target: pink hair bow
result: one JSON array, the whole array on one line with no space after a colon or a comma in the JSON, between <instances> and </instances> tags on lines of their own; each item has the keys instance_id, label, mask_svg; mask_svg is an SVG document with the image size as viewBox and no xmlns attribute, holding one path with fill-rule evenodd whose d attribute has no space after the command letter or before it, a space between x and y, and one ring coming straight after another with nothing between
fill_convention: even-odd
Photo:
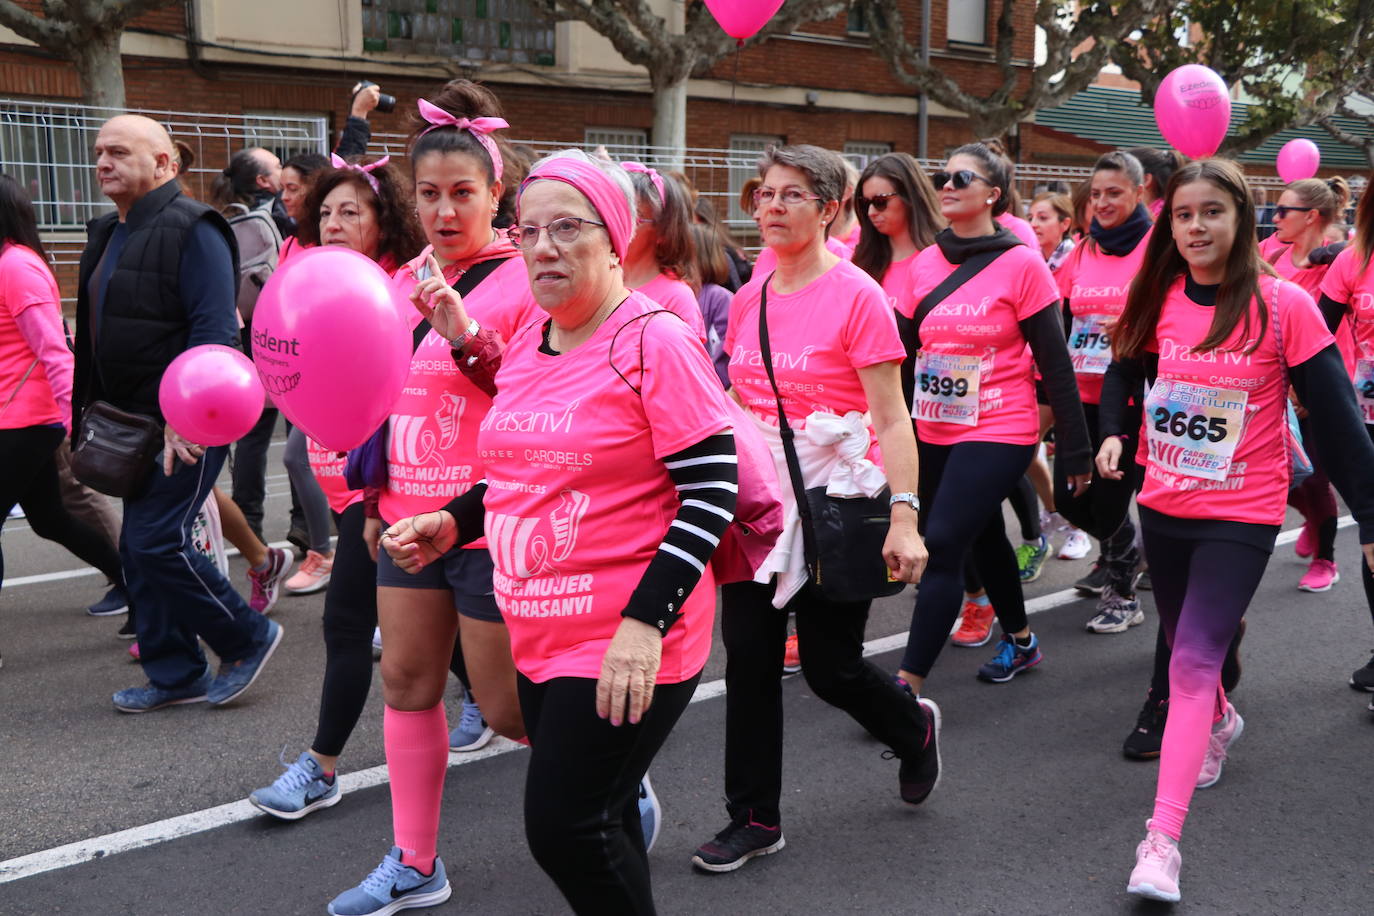
<instances>
[{"instance_id":1,"label":"pink hair bow","mask_svg":"<svg viewBox=\"0 0 1374 916\"><path fill-rule=\"evenodd\" d=\"M656 190L661 204L666 204L666 198L663 177L654 169L634 160L620 163L626 171L643 173L648 176Z\"/></svg>"},{"instance_id":2,"label":"pink hair bow","mask_svg":"<svg viewBox=\"0 0 1374 916\"><path fill-rule=\"evenodd\" d=\"M384 156L376 161L366 165L350 163L332 152L330 160L333 167L339 169L349 169L359 172L365 179L376 195L380 198L380 193L378 181L371 173L375 169L385 166L389 163L389 156Z\"/></svg>"},{"instance_id":3,"label":"pink hair bow","mask_svg":"<svg viewBox=\"0 0 1374 916\"><path fill-rule=\"evenodd\" d=\"M497 117L483 117L471 119L462 117L457 117L423 99L419 99L417 104L421 117L430 125L418 136L423 136L436 128L449 126L469 131L487 152L492 163L495 180L501 180L503 173L503 160L497 147L490 135L493 131L509 127L508 121Z\"/></svg>"}]
</instances>

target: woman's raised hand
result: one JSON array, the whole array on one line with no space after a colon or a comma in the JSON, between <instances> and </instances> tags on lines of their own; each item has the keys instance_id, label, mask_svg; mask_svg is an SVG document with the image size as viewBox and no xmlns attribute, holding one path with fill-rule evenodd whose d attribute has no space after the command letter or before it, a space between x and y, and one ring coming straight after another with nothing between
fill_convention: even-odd
<instances>
[{"instance_id":1,"label":"woman's raised hand","mask_svg":"<svg viewBox=\"0 0 1374 916\"><path fill-rule=\"evenodd\" d=\"M413 305L438 333L447 339L453 339L467 328L470 320L458 292L449 286L437 261L432 253L425 259L430 275L417 283L410 296Z\"/></svg>"}]
</instances>

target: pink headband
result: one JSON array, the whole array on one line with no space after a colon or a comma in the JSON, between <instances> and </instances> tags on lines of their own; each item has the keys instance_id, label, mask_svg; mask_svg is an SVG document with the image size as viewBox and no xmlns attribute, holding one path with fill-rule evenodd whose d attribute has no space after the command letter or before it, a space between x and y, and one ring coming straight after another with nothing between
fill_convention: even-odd
<instances>
[{"instance_id":1,"label":"pink headband","mask_svg":"<svg viewBox=\"0 0 1374 916\"><path fill-rule=\"evenodd\" d=\"M370 173L374 170L387 165L389 161L389 155L367 165L349 163L336 154L331 154L331 163L334 168L341 169L348 169L360 172L376 195L380 198L379 184L376 178Z\"/></svg>"},{"instance_id":2,"label":"pink headband","mask_svg":"<svg viewBox=\"0 0 1374 916\"><path fill-rule=\"evenodd\" d=\"M418 108L421 116L430 126L420 133L416 139L440 127L452 126L460 130L467 130L483 146L490 158L495 179L500 181L504 171L502 158L496 144L490 135L492 131L509 127L508 122L501 118L491 117L484 117L472 119L456 117L423 99L418 99Z\"/></svg>"},{"instance_id":3,"label":"pink headband","mask_svg":"<svg viewBox=\"0 0 1374 916\"><path fill-rule=\"evenodd\" d=\"M623 189L597 165L574 158L551 157L537 163L521 186L521 192L536 180L544 179L561 181L573 187L586 197L605 225L614 251L623 262L635 226L634 215Z\"/></svg>"},{"instance_id":4,"label":"pink headband","mask_svg":"<svg viewBox=\"0 0 1374 916\"><path fill-rule=\"evenodd\" d=\"M658 193L660 204L666 204L666 197L663 178L656 170L641 163L633 161L620 163L626 171L643 173L648 176Z\"/></svg>"}]
</instances>

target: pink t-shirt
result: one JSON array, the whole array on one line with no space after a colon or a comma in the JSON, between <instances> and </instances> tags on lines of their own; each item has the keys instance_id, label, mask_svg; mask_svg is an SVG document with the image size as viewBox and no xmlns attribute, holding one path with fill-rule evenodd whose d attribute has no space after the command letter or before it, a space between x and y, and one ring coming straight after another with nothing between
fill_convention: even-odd
<instances>
[{"instance_id":1,"label":"pink t-shirt","mask_svg":"<svg viewBox=\"0 0 1374 916\"><path fill-rule=\"evenodd\" d=\"M406 385L393 408L389 423L388 483L379 500L380 515L388 522L435 510L470 489L481 477L476 432L492 401L455 366L448 341L431 329L414 353ZM462 300L467 313L484 327L496 330L507 342L541 313L529 289L527 267L518 255L504 262ZM408 294L432 249L428 248L397 271L394 279ZM415 312L411 325L419 325L419 315ZM469 547L485 546L479 540Z\"/></svg>"},{"instance_id":2,"label":"pink t-shirt","mask_svg":"<svg viewBox=\"0 0 1374 916\"><path fill-rule=\"evenodd\" d=\"M1147 470L1139 504L1177 518L1214 519L1278 526L1284 519L1290 476L1286 419L1287 385L1272 332L1267 331L1257 351L1248 355L1241 351L1243 323L1221 348L1201 354L1191 349L1208 334L1215 309L1196 304L1185 295L1185 277L1179 276L1168 288L1150 350L1159 354L1158 377L1146 400L1141 435ZM1260 286L1266 305L1251 301L1251 329L1258 329L1259 309L1269 310L1276 289L1285 361L1290 367L1304 362L1334 341L1310 296L1296 284L1262 276ZM1223 461L1229 449L1229 467Z\"/></svg>"},{"instance_id":3,"label":"pink t-shirt","mask_svg":"<svg viewBox=\"0 0 1374 916\"><path fill-rule=\"evenodd\" d=\"M60 327L60 295L52 272L37 252L23 245L5 244L0 254L0 405L10 402L0 419L0 428L9 429L63 423L64 418L58 404L43 361L35 363L36 355L22 333L17 320L19 315L31 308L50 308ZM63 364L66 375L65 388L69 399L74 358L66 346L46 348Z\"/></svg>"},{"instance_id":4,"label":"pink t-shirt","mask_svg":"<svg viewBox=\"0 0 1374 916\"><path fill-rule=\"evenodd\" d=\"M777 255L771 248L765 247L758 253L753 270L753 276L765 276L777 268ZM852 248L840 240L832 236L825 239L825 246L827 250L844 260L851 260L853 255Z\"/></svg>"},{"instance_id":5,"label":"pink t-shirt","mask_svg":"<svg viewBox=\"0 0 1374 916\"><path fill-rule=\"evenodd\" d=\"M999 258L927 313L918 332L923 346L918 360L915 410L918 439L943 446L965 441L984 441L1023 445L1038 442L1039 424L1032 353L1018 323L1060 301L1055 281L1037 247L1017 246L1002 253ZM957 268L945 258L937 244L920 251L912 270L912 291L902 310L907 317L914 315L915 306Z\"/></svg>"},{"instance_id":6,"label":"pink t-shirt","mask_svg":"<svg viewBox=\"0 0 1374 916\"><path fill-rule=\"evenodd\" d=\"M1104 374L1111 358L1110 341L1104 325L1118 319L1124 309L1132 281L1139 270L1150 236L1148 232L1128 255L1118 257L1106 254L1095 242L1088 241L1075 247L1055 275L1061 295L1067 298L1074 321L1067 338L1082 402L1099 405Z\"/></svg>"},{"instance_id":7,"label":"pink t-shirt","mask_svg":"<svg viewBox=\"0 0 1374 916\"><path fill-rule=\"evenodd\" d=\"M1014 215L1009 212L1005 212L996 217L996 221L1010 230L1027 245L1034 250L1039 251L1039 242L1029 222L1022 218Z\"/></svg>"},{"instance_id":8,"label":"pink t-shirt","mask_svg":"<svg viewBox=\"0 0 1374 916\"><path fill-rule=\"evenodd\" d=\"M1276 254L1286 248L1290 247L1291 243L1287 243L1280 240L1276 233L1268 236L1259 242L1259 248L1261 255L1264 259L1273 263Z\"/></svg>"},{"instance_id":9,"label":"pink t-shirt","mask_svg":"<svg viewBox=\"0 0 1374 916\"><path fill-rule=\"evenodd\" d=\"M301 251L307 250L310 246L302 244L294 235L285 239L279 251L278 260L278 266L286 260L292 255Z\"/></svg>"},{"instance_id":10,"label":"pink t-shirt","mask_svg":"<svg viewBox=\"0 0 1374 916\"><path fill-rule=\"evenodd\" d=\"M856 249L861 235L861 226L857 218L852 229L841 241L852 251Z\"/></svg>"},{"instance_id":11,"label":"pink t-shirt","mask_svg":"<svg viewBox=\"0 0 1374 916\"><path fill-rule=\"evenodd\" d=\"M704 348L686 325L668 314L628 321L660 306L635 292L580 347L556 357L539 351L543 322L535 322L509 342L497 377L498 395L480 427L478 444L489 487L485 496L485 533L495 566L494 591L509 630L516 669L537 683L557 677L595 678L630 597L679 510L680 500L662 459L732 426L725 395ZM699 673L709 656L715 605L714 581L709 567L678 610L683 615L664 636L658 683L679 683ZM638 394L615 373L612 364L639 390Z\"/></svg>"},{"instance_id":12,"label":"pink t-shirt","mask_svg":"<svg viewBox=\"0 0 1374 916\"><path fill-rule=\"evenodd\" d=\"M849 261L839 261L828 271L799 291L783 295L770 287L768 297L768 328L775 375L790 427L802 429L808 416L817 410L842 416L851 411L868 412L867 398L856 370L877 364L902 360L906 356L887 295L875 280ZM759 334L759 303L765 275L755 271L754 278L734 295L725 344L731 386L745 407L771 424L778 425L777 404L762 357ZM877 461L876 439L871 434L869 459Z\"/></svg>"},{"instance_id":13,"label":"pink t-shirt","mask_svg":"<svg viewBox=\"0 0 1374 916\"><path fill-rule=\"evenodd\" d=\"M1315 301L1320 299L1322 284L1331 265L1311 265L1306 268L1298 268L1292 261L1293 248L1290 244L1273 249L1272 256L1267 258L1280 276L1301 286ZM1349 314L1342 319L1335 334L1337 345L1348 373L1353 376L1356 364L1356 348Z\"/></svg>"},{"instance_id":14,"label":"pink t-shirt","mask_svg":"<svg viewBox=\"0 0 1374 916\"><path fill-rule=\"evenodd\" d=\"M902 311L901 304L909 298L911 291L911 275L918 251L901 260L892 262L882 278L881 285L888 298L889 304L895 311ZM914 311L914 305L906 308L904 314Z\"/></svg>"},{"instance_id":15,"label":"pink t-shirt","mask_svg":"<svg viewBox=\"0 0 1374 916\"><path fill-rule=\"evenodd\" d=\"M341 514L350 506L361 501L364 495L363 490L351 490L345 482L344 473L347 455L326 449L307 436L308 459L311 469L323 492L332 511Z\"/></svg>"},{"instance_id":16,"label":"pink t-shirt","mask_svg":"<svg viewBox=\"0 0 1374 916\"><path fill-rule=\"evenodd\" d=\"M1354 378L1357 365L1355 360L1374 360L1374 259L1362 267L1360 256L1353 245L1339 253L1328 269L1320 287L1320 293L1334 301L1349 305L1346 320L1353 336L1351 359L1347 367ZM1338 338L1348 336L1342 333Z\"/></svg>"},{"instance_id":17,"label":"pink t-shirt","mask_svg":"<svg viewBox=\"0 0 1374 916\"><path fill-rule=\"evenodd\" d=\"M707 338L703 315L696 296L689 285L683 281L663 272L650 281L637 289L647 297L682 318L705 345Z\"/></svg>"}]
</instances>

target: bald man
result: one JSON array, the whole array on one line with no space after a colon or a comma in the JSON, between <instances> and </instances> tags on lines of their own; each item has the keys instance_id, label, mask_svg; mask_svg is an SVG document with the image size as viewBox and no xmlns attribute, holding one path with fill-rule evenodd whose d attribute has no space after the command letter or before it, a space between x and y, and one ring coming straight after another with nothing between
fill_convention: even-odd
<instances>
[{"instance_id":1,"label":"bald man","mask_svg":"<svg viewBox=\"0 0 1374 916\"><path fill-rule=\"evenodd\" d=\"M158 401L158 385L169 363L187 349L206 344L236 345L237 254L231 229L217 212L184 196L176 180L175 151L165 128L148 118L125 114L103 124L94 146L97 180L117 211L90 221L79 277L74 395L74 447L85 438L80 413L98 401L163 423L165 444L162 460L140 487L125 498L119 553L135 608L135 629L147 684L118 691L112 698L118 711L136 713L186 703L226 704L251 686L281 638L280 626L251 610L215 565L191 545L190 528L224 463L228 448L189 442L163 420ZM213 675L197 640L203 640L221 659L219 671Z\"/></svg>"}]
</instances>

